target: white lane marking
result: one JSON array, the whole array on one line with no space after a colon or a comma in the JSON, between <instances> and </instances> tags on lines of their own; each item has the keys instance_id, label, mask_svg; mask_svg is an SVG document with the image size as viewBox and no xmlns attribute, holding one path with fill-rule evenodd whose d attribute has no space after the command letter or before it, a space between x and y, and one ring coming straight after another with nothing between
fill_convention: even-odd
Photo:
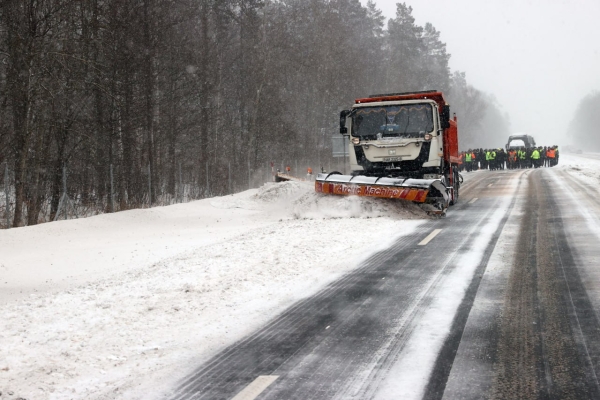
<instances>
[{"instance_id":1,"label":"white lane marking","mask_svg":"<svg viewBox=\"0 0 600 400\"><path fill-rule=\"evenodd\" d=\"M430 233L426 238L421 241L418 245L423 246L427 244L436 236L443 230L441 229L436 229Z\"/></svg>"},{"instance_id":2,"label":"white lane marking","mask_svg":"<svg viewBox=\"0 0 600 400\"><path fill-rule=\"evenodd\" d=\"M474 198L467 204L473 204L476 200L477 202L478 198Z\"/></svg>"},{"instance_id":3,"label":"white lane marking","mask_svg":"<svg viewBox=\"0 0 600 400\"><path fill-rule=\"evenodd\" d=\"M259 376L251 383L234 397L232 400L253 400L257 397L269 386L280 376L270 375L265 375L263 376Z\"/></svg>"},{"instance_id":4,"label":"white lane marking","mask_svg":"<svg viewBox=\"0 0 600 400\"><path fill-rule=\"evenodd\" d=\"M487 187L490 187L494 184L488 184Z\"/></svg>"},{"instance_id":5,"label":"white lane marking","mask_svg":"<svg viewBox=\"0 0 600 400\"><path fill-rule=\"evenodd\" d=\"M328 326L325 328L326 330L330 328L330 326Z\"/></svg>"}]
</instances>

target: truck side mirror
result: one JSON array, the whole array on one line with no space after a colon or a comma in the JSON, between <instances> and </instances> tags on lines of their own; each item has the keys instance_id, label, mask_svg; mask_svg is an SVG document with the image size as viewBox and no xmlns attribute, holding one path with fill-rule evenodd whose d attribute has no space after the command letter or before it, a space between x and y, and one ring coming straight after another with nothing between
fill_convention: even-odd
<instances>
[{"instance_id":1,"label":"truck side mirror","mask_svg":"<svg viewBox=\"0 0 600 400\"><path fill-rule=\"evenodd\" d=\"M446 129L450 127L450 106L448 105L444 105L442 109L441 116L441 121L442 129Z\"/></svg>"},{"instance_id":2,"label":"truck side mirror","mask_svg":"<svg viewBox=\"0 0 600 400\"><path fill-rule=\"evenodd\" d=\"M348 132L347 128L346 127L346 120L347 116L352 112L349 110L344 110L340 112L340 134L347 134Z\"/></svg>"}]
</instances>

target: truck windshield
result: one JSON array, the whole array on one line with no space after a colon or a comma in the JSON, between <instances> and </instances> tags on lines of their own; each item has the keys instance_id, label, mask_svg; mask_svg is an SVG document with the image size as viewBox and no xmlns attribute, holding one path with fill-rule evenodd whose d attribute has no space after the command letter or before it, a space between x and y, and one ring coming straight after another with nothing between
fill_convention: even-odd
<instances>
[{"instance_id":1,"label":"truck windshield","mask_svg":"<svg viewBox=\"0 0 600 400\"><path fill-rule=\"evenodd\" d=\"M431 104L408 104L404 105L397 105L357 108L353 116L352 123L352 136L380 138L387 137L404 137L408 138L421 137L426 133L430 133L433 129L433 113Z\"/></svg>"}]
</instances>

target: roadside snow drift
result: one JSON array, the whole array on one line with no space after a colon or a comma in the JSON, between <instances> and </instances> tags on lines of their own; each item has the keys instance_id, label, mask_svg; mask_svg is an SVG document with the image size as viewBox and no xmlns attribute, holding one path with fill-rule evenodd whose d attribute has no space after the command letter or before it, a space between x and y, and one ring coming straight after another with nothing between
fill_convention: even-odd
<instances>
[{"instance_id":1,"label":"roadside snow drift","mask_svg":"<svg viewBox=\"0 0 600 400\"><path fill-rule=\"evenodd\" d=\"M412 233L426 218L421 209L410 203L350 197L316 195L311 184L299 182L283 182L233 195L165 207L131 211L23 228L0 231L0 390L6 398L49 399L96 399L117 398L144 399L157 397L209 357L262 325L298 300L311 295L402 235Z\"/></svg>"}]
</instances>

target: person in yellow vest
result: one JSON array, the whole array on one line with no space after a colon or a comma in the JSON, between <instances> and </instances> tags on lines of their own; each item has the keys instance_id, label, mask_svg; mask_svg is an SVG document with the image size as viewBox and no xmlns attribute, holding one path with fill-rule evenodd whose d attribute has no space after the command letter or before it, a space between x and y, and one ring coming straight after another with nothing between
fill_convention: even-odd
<instances>
[{"instance_id":1,"label":"person in yellow vest","mask_svg":"<svg viewBox=\"0 0 600 400\"><path fill-rule=\"evenodd\" d=\"M520 147L518 151L519 167L519 168L523 169L527 167L527 162L526 158L527 154L524 148L525 147Z\"/></svg>"},{"instance_id":2,"label":"person in yellow vest","mask_svg":"<svg viewBox=\"0 0 600 400\"><path fill-rule=\"evenodd\" d=\"M467 172L471 172L472 170L472 164L473 156L472 151L470 148L465 154L464 158L465 164L465 168Z\"/></svg>"},{"instance_id":3,"label":"person in yellow vest","mask_svg":"<svg viewBox=\"0 0 600 400\"><path fill-rule=\"evenodd\" d=\"M541 158L540 151L536 148L534 148L531 153L531 159L533 167L536 168L540 167L539 163L540 161L540 156Z\"/></svg>"}]
</instances>

